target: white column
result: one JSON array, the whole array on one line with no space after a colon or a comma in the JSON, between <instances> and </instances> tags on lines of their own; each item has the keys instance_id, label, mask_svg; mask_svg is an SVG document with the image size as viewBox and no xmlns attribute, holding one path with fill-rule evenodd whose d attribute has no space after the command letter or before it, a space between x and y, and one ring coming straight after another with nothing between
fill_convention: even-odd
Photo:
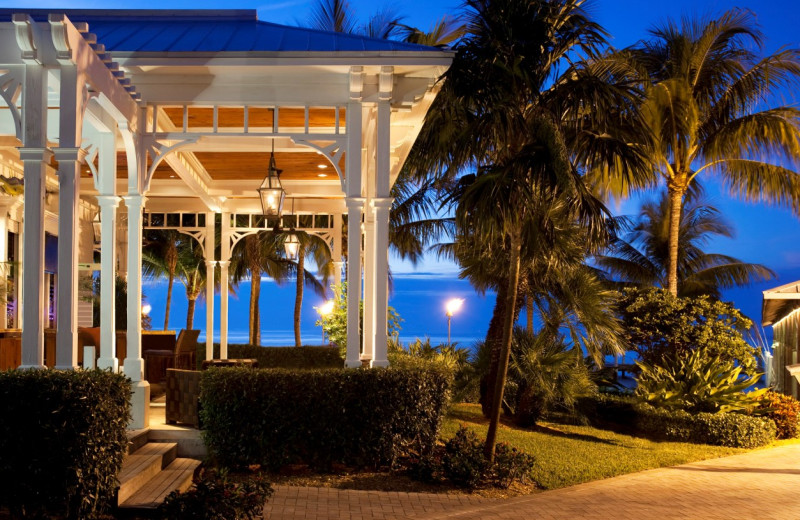
<instances>
[{"instance_id":1,"label":"white column","mask_svg":"<svg viewBox=\"0 0 800 520\"><path fill-rule=\"evenodd\" d=\"M206 233L204 249L207 269L206 277L206 359L213 359L214 329L214 301L215 269L216 261L214 261L216 240L215 239L215 213L209 212L205 214L206 222Z\"/></svg>"},{"instance_id":2,"label":"white column","mask_svg":"<svg viewBox=\"0 0 800 520\"><path fill-rule=\"evenodd\" d=\"M22 332L22 362L20 368L44 368L44 312L46 307L44 267L44 216L46 165L50 163L51 152L43 148L22 148L19 153L24 166L25 187L24 198L24 213L23 248L25 255L25 272L20 303L22 310L23 327Z\"/></svg>"},{"instance_id":3,"label":"white column","mask_svg":"<svg viewBox=\"0 0 800 520\"><path fill-rule=\"evenodd\" d=\"M375 299L374 312L375 318L374 339L375 351L371 363L371 367L383 367L389 365L387 358L387 330L388 292L388 229L389 213L393 199L389 198L391 185L390 172L390 119L391 113L390 96L392 67L382 67L379 100L377 104L377 125L375 183L376 198L371 201L375 224L374 242L371 247L374 252Z\"/></svg>"},{"instance_id":4,"label":"white column","mask_svg":"<svg viewBox=\"0 0 800 520\"><path fill-rule=\"evenodd\" d=\"M363 351L360 359L370 361L374 359L375 351L375 342L374 344L376 326L375 299L375 251L374 247L375 235L375 223L372 215L365 207L364 212L364 267L363 271L364 283L363 306Z\"/></svg>"},{"instance_id":5,"label":"white column","mask_svg":"<svg viewBox=\"0 0 800 520\"><path fill-rule=\"evenodd\" d=\"M144 364L141 354L141 306L142 252L142 211L146 199L143 195L134 193L123 197L128 210L128 250L127 311L127 356L124 363L124 373L133 381L134 393L132 397L132 418L129 428L136 429L149 427L149 399L150 391L149 384L143 377Z\"/></svg>"},{"instance_id":6,"label":"white column","mask_svg":"<svg viewBox=\"0 0 800 520\"><path fill-rule=\"evenodd\" d=\"M347 329L346 366L352 368L361 366L360 352L361 348L360 314L359 312L361 296L362 275L361 270L361 216L363 204L363 198L349 198L345 200L348 208L348 235L347 280L348 284L347 291Z\"/></svg>"},{"instance_id":7,"label":"white column","mask_svg":"<svg viewBox=\"0 0 800 520\"><path fill-rule=\"evenodd\" d=\"M227 260L223 261L219 261L221 285L220 288L220 359L228 359L228 307L229 285L228 287L230 261ZM226 217L223 214L223 219Z\"/></svg>"},{"instance_id":8,"label":"white column","mask_svg":"<svg viewBox=\"0 0 800 520\"><path fill-rule=\"evenodd\" d=\"M374 344L374 354L370 366L375 367L384 367L389 365L387 358L387 343L388 339L387 331L388 295L388 232L389 214L392 203L392 198L372 199L372 208L375 216L374 268L375 287L374 291L375 313Z\"/></svg>"},{"instance_id":9,"label":"white column","mask_svg":"<svg viewBox=\"0 0 800 520\"><path fill-rule=\"evenodd\" d=\"M47 78L45 68L38 64L27 64L25 68L25 76L22 96L23 104L22 116L23 146L19 151L24 170L25 187L24 196L24 245L26 268L21 301L23 319L21 368L44 368L44 321L43 312L46 306L44 279L44 224L45 186L47 167L53 154L47 147Z\"/></svg>"},{"instance_id":10,"label":"white column","mask_svg":"<svg viewBox=\"0 0 800 520\"><path fill-rule=\"evenodd\" d=\"M54 151L55 157L59 164L58 174L59 180L58 255L56 338L56 369L72 370L77 366L78 263L80 222L79 212L80 168L84 153L80 148L59 148Z\"/></svg>"},{"instance_id":11,"label":"white column","mask_svg":"<svg viewBox=\"0 0 800 520\"><path fill-rule=\"evenodd\" d=\"M346 114L346 122L347 142L345 175L346 179L346 201L348 212L347 265L347 341L345 367L354 368L361 366L360 353L361 337L359 323L359 311L361 295L361 218L364 201L361 190L362 148L362 125L363 109L361 101L354 101L361 96L360 88L354 88L351 84L351 96L355 96L353 102L348 103ZM362 78L359 73L355 78Z\"/></svg>"},{"instance_id":12,"label":"white column","mask_svg":"<svg viewBox=\"0 0 800 520\"><path fill-rule=\"evenodd\" d=\"M101 231L101 245L100 249L101 261L100 285L101 289L100 300L100 350L97 365L99 369L110 369L114 372L118 371L119 361L116 355L116 318L115 314L116 254L117 209L121 199L114 195L99 195L97 199L100 207Z\"/></svg>"}]
</instances>

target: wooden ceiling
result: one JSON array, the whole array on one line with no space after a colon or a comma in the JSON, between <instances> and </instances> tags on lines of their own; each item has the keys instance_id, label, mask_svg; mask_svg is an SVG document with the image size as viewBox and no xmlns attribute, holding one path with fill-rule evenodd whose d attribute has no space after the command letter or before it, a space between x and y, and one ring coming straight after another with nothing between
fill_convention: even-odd
<instances>
[{"instance_id":1,"label":"wooden ceiling","mask_svg":"<svg viewBox=\"0 0 800 520\"><path fill-rule=\"evenodd\" d=\"M240 180L261 180L266 176L269 163L270 152L194 152L195 156L208 172L214 181ZM336 171L324 156L315 152L275 152L276 166L282 171L281 178L285 180L316 180L321 178L319 174L327 174L326 179L336 179ZM175 171L163 160L156 169L154 179L165 179L176 177ZM117 174L119 178L127 178L126 158L124 152L119 152L117 157L118 169ZM340 168L344 170L345 159L343 155L340 161ZM83 176L90 176L86 171ZM319 168L322 164L327 168Z\"/></svg>"}]
</instances>

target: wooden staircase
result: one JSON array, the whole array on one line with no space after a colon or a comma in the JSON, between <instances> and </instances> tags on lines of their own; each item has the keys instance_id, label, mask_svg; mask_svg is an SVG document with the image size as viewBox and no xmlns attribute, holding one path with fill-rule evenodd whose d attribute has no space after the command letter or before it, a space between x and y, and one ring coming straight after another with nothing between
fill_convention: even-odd
<instances>
[{"instance_id":1,"label":"wooden staircase","mask_svg":"<svg viewBox=\"0 0 800 520\"><path fill-rule=\"evenodd\" d=\"M175 490L184 491L190 487L196 470L202 464L199 460L177 457L178 445L172 442L148 442L148 430L134 434L130 439L129 453L124 460L119 478L120 484L117 503L120 512L144 512L153 510L161 504L169 493Z\"/></svg>"}]
</instances>

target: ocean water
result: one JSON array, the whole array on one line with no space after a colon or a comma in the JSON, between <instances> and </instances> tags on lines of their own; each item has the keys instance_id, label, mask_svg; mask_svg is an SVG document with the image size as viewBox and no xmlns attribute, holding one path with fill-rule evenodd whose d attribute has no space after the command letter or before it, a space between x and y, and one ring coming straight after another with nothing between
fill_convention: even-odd
<instances>
[{"instance_id":1,"label":"ocean water","mask_svg":"<svg viewBox=\"0 0 800 520\"><path fill-rule=\"evenodd\" d=\"M467 348L485 336L495 300L494 293L478 294L467 281L437 274L409 275L395 274L389 302L402 318L400 338L404 343L429 337L434 345L447 342L447 320L444 307L446 300L462 297L465 301L460 311L451 320L451 341ZM295 296L295 285L293 280L279 287L272 279L263 279L261 283L260 306L263 345L270 346L294 345L293 319ZM247 343L248 337L250 283L242 283L229 298L229 343ZM315 325L318 315L314 308L326 300L306 289L304 296L301 320L301 337L304 345L318 345L322 343L322 328ZM163 329L167 281L145 280L143 288L144 302L151 306L152 329ZM174 287L168 328L176 330L186 327L187 300L183 286L176 281ZM198 300L195 311L194 328L203 330L199 339L205 342L206 308L204 300ZM219 294L215 300L215 323L214 340L219 342Z\"/></svg>"}]
</instances>

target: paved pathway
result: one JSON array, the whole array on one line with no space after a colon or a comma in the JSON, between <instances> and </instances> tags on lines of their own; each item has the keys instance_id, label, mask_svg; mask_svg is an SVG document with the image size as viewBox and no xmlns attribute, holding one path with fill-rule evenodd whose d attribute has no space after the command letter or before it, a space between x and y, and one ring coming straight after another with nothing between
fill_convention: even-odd
<instances>
[{"instance_id":1,"label":"paved pathway","mask_svg":"<svg viewBox=\"0 0 800 520\"><path fill-rule=\"evenodd\" d=\"M429 520L515 519L536 520L572 519L655 520L683 519L800 520L800 445L791 445L673 467L647 471L507 500L491 500L468 496L453 496L433 494L338 490L325 488L279 487L267 507L265 519L273 520L398 520L402 519Z\"/></svg>"}]
</instances>

